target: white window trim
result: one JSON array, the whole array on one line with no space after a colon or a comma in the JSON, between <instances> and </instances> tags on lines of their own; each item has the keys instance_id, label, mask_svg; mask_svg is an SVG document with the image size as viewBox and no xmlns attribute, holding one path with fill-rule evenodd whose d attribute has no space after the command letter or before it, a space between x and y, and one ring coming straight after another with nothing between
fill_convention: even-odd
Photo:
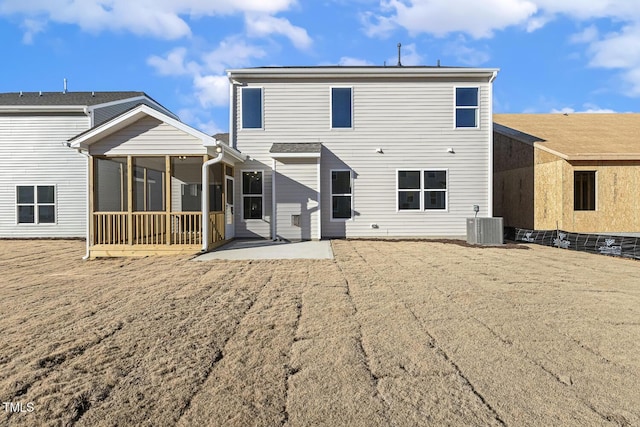
<instances>
[{"instance_id":1,"label":"white window trim","mask_svg":"<svg viewBox=\"0 0 640 427\"><path fill-rule=\"evenodd\" d=\"M329 126L330 130L335 131L350 131L354 129L354 90L353 86L331 86L329 89L329 96L330 100L329 107ZM351 127L333 127L333 89L351 89Z\"/></svg>"},{"instance_id":2,"label":"white window trim","mask_svg":"<svg viewBox=\"0 0 640 427\"><path fill-rule=\"evenodd\" d=\"M480 86L468 86L454 86L453 91L453 129L462 131L469 130L476 130L480 129L480 106L481 90ZM458 107L456 102L457 94L457 89L466 89L464 88L477 89L477 106L473 107L469 106L462 106ZM458 109L475 109L476 113L475 115L476 127L458 127L456 119Z\"/></svg>"},{"instance_id":3,"label":"white window trim","mask_svg":"<svg viewBox=\"0 0 640 427\"><path fill-rule=\"evenodd\" d=\"M352 169L330 169L330 209L330 222L340 222L353 221L354 215L354 175ZM351 218L333 218L333 196L350 196L351 200L350 209L351 207ZM349 172L350 176L350 183L351 193L333 193L332 182L332 178L333 172Z\"/></svg>"},{"instance_id":4,"label":"white window trim","mask_svg":"<svg viewBox=\"0 0 640 427\"><path fill-rule=\"evenodd\" d=\"M33 184L16 184L14 190L15 218L15 225L20 226L25 226L29 227L34 226L53 226L58 224L58 202L57 185L49 183L37 183ZM51 223L39 223L38 205L49 206L54 205L55 222ZM18 191L18 187L34 187L34 204L19 204L17 199ZM54 187L54 203L38 203L37 198L37 186L48 187ZM34 205L34 223L20 223L19 220L18 206L29 206Z\"/></svg>"},{"instance_id":5,"label":"white window trim","mask_svg":"<svg viewBox=\"0 0 640 427\"><path fill-rule=\"evenodd\" d=\"M438 213L449 213L449 184L450 176L448 168L403 168L395 170L395 193L396 191L395 204L396 212L401 214ZM425 189L424 174L426 172L436 172L439 171L446 171L446 190L430 189ZM399 191L418 191L420 194L420 209L399 209ZM411 190L399 188L399 179L398 175L400 171L417 171L420 175L420 188ZM424 191L445 191L445 209L425 209Z\"/></svg>"},{"instance_id":6,"label":"white window trim","mask_svg":"<svg viewBox=\"0 0 640 427\"><path fill-rule=\"evenodd\" d=\"M240 218L242 222L250 222L263 221L265 217L266 204L265 203L265 181L266 175L265 170L259 169L245 169L240 171L240 187L241 199L240 214ZM258 197L258 195L252 194L244 194L243 175L246 172L258 172L262 173L262 188L261 190L262 192L260 196L262 199L262 214L261 218L244 218L244 197Z\"/></svg>"},{"instance_id":7,"label":"white window trim","mask_svg":"<svg viewBox=\"0 0 640 427\"><path fill-rule=\"evenodd\" d=\"M265 126L265 119L264 96L264 87L260 86L244 86L240 88L240 97L239 120L239 129L246 131L260 131L264 130ZM244 89L260 89L261 93L261 127L257 128L245 128L243 125L243 117Z\"/></svg>"}]
</instances>

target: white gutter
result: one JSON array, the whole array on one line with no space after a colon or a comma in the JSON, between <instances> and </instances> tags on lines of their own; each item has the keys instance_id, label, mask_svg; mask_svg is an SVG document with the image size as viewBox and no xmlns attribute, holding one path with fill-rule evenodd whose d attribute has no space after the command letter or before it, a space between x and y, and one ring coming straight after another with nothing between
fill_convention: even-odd
<instances>
[{"instance_id":1,"label":"white gutter","mask_svg":"<svg viewBox=\"0 0 640 427\"><path fill-rule=\"evenodd\" d=\"M203 231L202 252L206 252L208 249L210 229L209 228L209 172L209 166L217 163L221 161L224 154L222 146L216 141L216 150L218 154L216 157L205 162L202 166L202 223Z\"/></svg>"}]
</instances>

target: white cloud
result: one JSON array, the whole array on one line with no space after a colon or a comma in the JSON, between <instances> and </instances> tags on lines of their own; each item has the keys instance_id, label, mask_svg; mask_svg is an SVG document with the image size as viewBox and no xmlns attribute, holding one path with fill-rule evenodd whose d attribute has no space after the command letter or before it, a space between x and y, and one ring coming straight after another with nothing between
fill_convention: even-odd
<instances>
[{"instance_id":1,"label":"white cloud","mask_svg":"<svg viewBox=\"0 0 640 427\"><path fill-rule=\"evenodd\" d=\"M213 75L196 75L193 80L193 84L196 96L201 106L205 108L208 107L224 106L228 105L229 99L229 84L227 76Z\"/></svg>"},{"instance_id":2,"label":"white cloud","mask_svg":"<svg viewBox=\"0 0 640 427\"><path fill-rule=\"evenodd\" d=\"M565 107L560 109L552 109L549 113L556 114L605 114L616 113L616 111L609 109L603 109L596 106L592 106L589 104L585 104L582 109L577 111L573 108L569 107Z\"/></svg>"},{"instance_id":3,"label":"white cloud","mask_svg":"<svg viewBox=\"0 0 640 427\"><path fill-rule=\"evenodd\" d=\"M344 66L365 66L374 65L370 61L362 59L343 56L338 62L339 65Z\"/></svg>"},{"instance_id":4,"label":"white cloud","mask_svg":"<svg viewBox=\"0 0 640 427\"><path fill-rule=\"evenodd\" d=\"M522 0L486 0L482 1L468 0L386 0L381 3L383 12L377 15L369 14L366 21L368 24L365 28L366 33L370 35L387 34L392 26L401 27L407 30L411 34L428 33L438 36L444 36L453 32L464 32L475 38L491 37L495 31L512 25L523 24L537 12L537 7L532 1Z\"/></svg>"},{"instance_id":5,"label":"white cloud","mask_svg":"<svg viewBox=\"0 0 640 427\"><path fill-rule=\"evenodd\" d=\"M459 63L469 66L478 66L487 63L491 56L485 51L469 47L466 39L463 35L459 35L455 41L446 44L446 51L454 56Z\"/></svg>"},{"instance_id":6,"label":"white cloud","mask_svg":"<svg viewBox=\"0 0 640 427\"><path fill-rule=\"evenodd\" d=\"M570 43L590 43L596 41L599 37L599 30L595 25L591 25L580 32L575 34L570 37Z\"/></svg>"},{"instance_id":7,"label":"white cloud","mask_svg":"<svg viewBox=\"0 0 640 427\"><path fill-rule=\"evenodd\" d=\"M266 37L275 34L279 34L288 38L296 48L304 50L310 48L312 41L305 29L292 25L289 20L268 15L247 15L245 18L245 23L248 35L252 37Z\"/></svg>"},{"instance_id":8,"label":"white cloud","mask_svg":"<svg viewBox=\"0 0 640 427\"><path fill-rule=\"evenodd\" d=\"M36 35L44 31L46 27L46 23L42 21L35 19L25 19L23 23L22 22L22 27L25 31L22 39L24 44L32 44Z\"/></svg>"},{"instance_id":9,"label":"white cloud","mask_svg":"<svg viewBox=\"0 0 640 427\"><path fill-rule=\"evenodd\" d=\"M219 43L218 47L202 56L202 61L204 65L210 72L221 73L227 68L238 67L244 67L250 65L254 59L264 58L267 54L265 50L258 46L249 44L241 38L237 37L229 37Z\"/></svg>"},{"instance_id":10,"label":"white cloud","mask_svg":"<svg viewBox=\"0 0 640 427\"><path fill-rule=\"evenodd\" d=\"M199 68L198 65L192 62L187 64L185 62L185 58L187 54L187 49L183 47L178 47L169 52L166 57L162 57L154 55L147 59L147 64L153 67L160 75L171 76L184 75L197 72Z\"/></svg>"},{"instance_id":11,"label":"white cloud","mask_svg":"<svg viewBox=\"0 0 640 427\"><path fill-rule=\"evenodd\" d=\"M0 15L15 15L24 16L24 26L28 26L27 21L37 19L41 22L52 22L66 24L74 24L88 32L115 31L123 31L165 39L175 39L191 36L191 30L186 20L191 17L224 15L237 13L260 14L274 14L285 11L295 4L296 0L165 0L86 0L80 1L58 0L3 0L0 4Z\"/></svg>"}]
</instances>

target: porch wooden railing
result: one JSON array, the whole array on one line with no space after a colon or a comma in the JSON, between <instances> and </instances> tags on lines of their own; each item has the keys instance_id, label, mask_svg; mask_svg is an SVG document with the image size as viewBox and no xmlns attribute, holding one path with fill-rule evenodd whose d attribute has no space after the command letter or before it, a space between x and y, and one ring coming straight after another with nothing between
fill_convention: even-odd
<instances>
[{"instance_id":1,"label":"porch wooden railing","mask_svg":"<svg viewBox=\"0 0 640 427\"><path fill-rule=\"evenodd\" d=\"M93 245L202 245L202 216L200 212L135 212L130 214L126 212L98 212L93 214ZM224 239L224 233L225 221L224 212L213 212L209 214L210 233L209 242L214 243Z\"/></svg>"}]
</instances>

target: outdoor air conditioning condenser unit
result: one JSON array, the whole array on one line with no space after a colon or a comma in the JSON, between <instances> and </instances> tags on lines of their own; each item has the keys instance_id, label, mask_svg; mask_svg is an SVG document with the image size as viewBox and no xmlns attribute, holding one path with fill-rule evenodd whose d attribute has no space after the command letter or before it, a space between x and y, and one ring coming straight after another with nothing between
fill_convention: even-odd
<instances>
[{"instance_id":1,"label":"outdoor air conditioning condenser unit","mask_svg":"<svg viewBox=\"0 0 640 427\"><path fill-rule=\"evenodd\" d=\"M467 243L485 245L501 245L504 243L503 228L503 218L480 218L476 217L474 218L467 218Z\"/></svg>"}]
</instances>

